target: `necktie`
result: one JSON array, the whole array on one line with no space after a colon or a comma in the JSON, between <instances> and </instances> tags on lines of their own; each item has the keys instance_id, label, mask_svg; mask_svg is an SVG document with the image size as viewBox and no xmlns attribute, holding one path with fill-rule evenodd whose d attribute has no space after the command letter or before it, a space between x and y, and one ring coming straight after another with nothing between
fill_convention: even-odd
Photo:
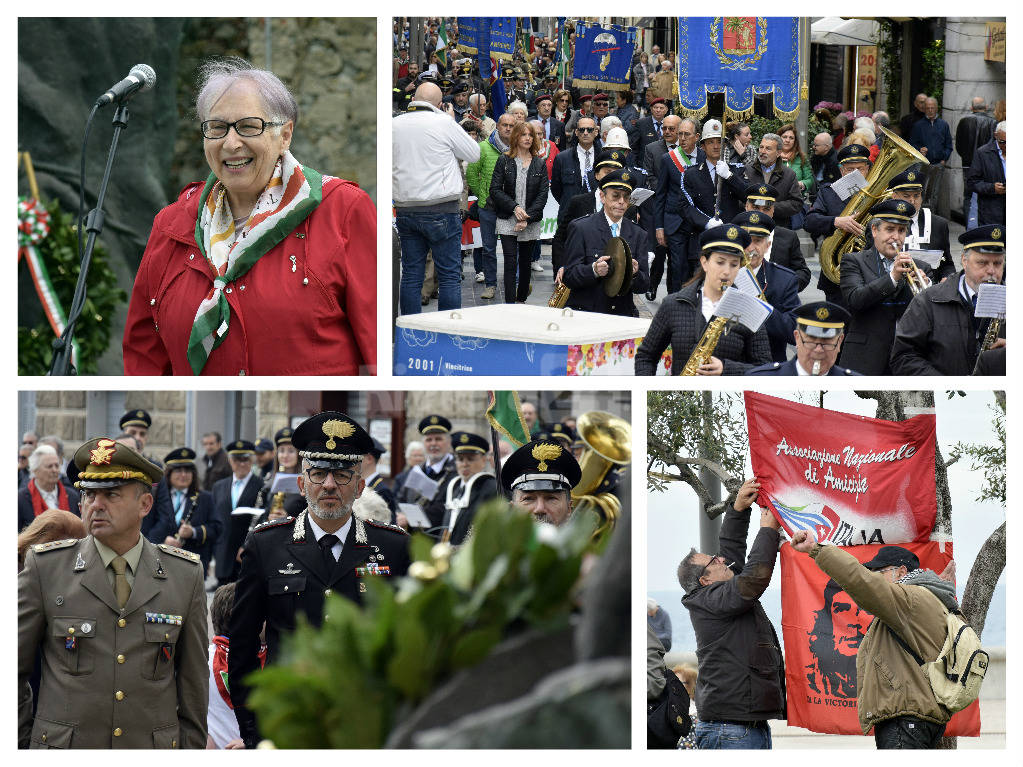
<instances>
[{"instance_id":1,"label":"necktie","mask_svg":"<svg viewBox=\"0 0 1023 767\"><path fill-rule=\"evenodd\" d=\"M122 609L126 604L129 598L131 591L131 587L126 577L126 569L127 563L124 557L118 556L111 561L111 566L115 573L115 594L119 605Z\"/></svg>"},{"instance_id":2,"label":"necktie","mask_svg":"<svg viewBox=\"0 0 1023 767\"><path fill-rule=\"evenodd\" d=\"M591 151L593 150L585 150L585 169L583 178L585 187L587 191L592 191L589 179L589 174L592 168Z\"/></svg>"},{"instance_id":3,"label":"necktie","mask_svg":"<svg viewBox=\"0 0 1023 767\"><path fill-rule=\"evenodd\" d=\"M318 544L321 548L323 559L328 573L332 571L337 561L334 557L332 549L340 540L335 534L326 534L319 539Z\"/></svg>"},{"instance_id":4,"label":"necktie","mask_svg":"<svg viewBox=\"0 0 1023 767\"><path fill-rule=\"evenodd\" d=\"M618 236L620 224L618 223L611 223L611 231L613 238Z\"/></svg>"},{"instance_id":5,"label":"necktie","mask_svg":"<svg viewBox=\"0 0 1023 767\"><path fill-rule=\"evenodd\" d=\"M975 312L977 305L978 296L975 292L971 297L971 302L974 312Z\"/></svg>"},{"instance_id":6,"label":"necktie","mask_svg":"<svg viewBox=\"0 0 1023 767\"><path fill-rule=\"evenodd\" d=\"M661 123L657 122L654 123L657 135L660 137L662 136Z\"/></svg>"},{"instance_id":7,"label":"necktie","mask_svg":"<svg viewBox=\"0 0 1023 767\"><path fill-rule=\"evenodd\" d=\"M545 117L542 122L544 128L545 138L549 140L550 136L548 122L548 121Z\"/></svg>"},{"instance_id":8,"label":"necktie","mask_svg":"<svg viewBox=\"0 0 1023 767\"><path fill-rule=\"evenodd\" d=\"M232 484L232 508L237 507L243 484L242 480L235 479Z\"/></svg>"},{"instance_id":9,"label":"necktie","mask_svg":"<svg viewBox=\"0 0 1023 767\"><path fill-rule=\"evenodd\" d=\"M183 515L184 497L184 493L179 490L174 490L174 501L175 521L180 523Z\"/></svg>"}]
</instances>

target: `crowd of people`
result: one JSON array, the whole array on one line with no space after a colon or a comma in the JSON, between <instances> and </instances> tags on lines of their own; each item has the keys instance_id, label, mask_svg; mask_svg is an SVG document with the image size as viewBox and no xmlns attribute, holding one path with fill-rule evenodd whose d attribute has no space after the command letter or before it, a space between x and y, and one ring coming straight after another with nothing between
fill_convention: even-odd
<instances>
[{"instance_id":1,"label":"crowd of people","mask_svg":"<svg viewBox=\"0 0 1023 767\"><path fill-rule=\"evenodd\" d=\"M393 169L396 226L401 248L400 313L418 313L436 293L440 310L461 308L463 260L473 259L467 278L483 283L483 301L525 302L532 290L531 271L543 271L540 224L549 196L558 203L557 227L550 241L555 292L570 309L639 317L638 296L657 309L635 366L638 375L652 374L668 364L664 352L671 345L671 373L708 375L770 372L774 374L995 374L1004 370L1005 324L973 315L980 284L1003 282L1005 243L1005 101L989 117L984 99L973 99L970 113L957 123L955 146L936 99L919 93L912 111L895 124L884 110L850 119L821 107L815 117L832 129L813 136L807 153L792 122L754 139L749 124L674 115L670 86L665 92L654 83L661 73L674 77L671 56L636 48L629 89L610 93L570 87L570 74L558 79L555 41L535 36L530 50L519 49L504 70L508 103L504 112L493 112L491 88L480 79L475 59L458 51L455 20L428 19L427 42L446 24L447 47L439 60L435 48L416 56L408 47L408 28L395 23ZM723 294L747 266L774 313L756 332L738 325L702 360L705 332ZM948 220L936 213L953 149L963 158L967 228L953 257ZM798 318L810 305L844 321L836 339L814 347L813 355L832 359L829 364L807 366ZM625 242L632 256L630 285L613 297L600 287L613 271L607 249L613 237ZM880 202L847 211L884 148L910 157L865 191ZM479 222L481 247L462 250L462 225L468 218ZM816 287L827 303L799 295L810 286L814 259L820 266ZM727 232L749 232L741 251ZM497 285L498 242L503 260L504 285ZM855 172L864 177L850 188L837 182ZM723 259L724 267L707 280L710 261Z\"/></svg>"},{"instance_id":2,"label":"crowd of people","mask_svg":"<svg viewBox=\"0 0 1023 767\"><path fill-rule=\"evenodd\" d=\"M696 637L697 668L665 668L664 655L670 647L670 623L658 618L656 602L648 606L648 740L654 748L771 749L772 743L770 720L786 720L786 671L779 637L760 600L773 578L782 534L778 520L768 508L760 511L759 529L748 551L746 544L753 504L761 485L754 477L740 487L721 525L716 553L708 554L691 549L678 565L677 576ZM876 618L844 654L855 651L856 661L849 678L828 680L828 684L846 684L856 700L856 712L864 736L873 730L877 749L936 748L952 712L938 701L925 674L919 672L920 657L937 658L947 635L946 615L959 610L954 583L954 560L939 574L921 567L919 558L906 548L892 545L880 547L875 557L862 564L842 547L818 543L812 531L799 530L791 537L791 546L801 555L808 555L830 579L824 599L845 593L840 609L851 615L862 608ZM660 709L673 704L680 714L675 728L663 727ZM838 642L839 632L829 628L822 641Z\"/></svg>"},{"instance_id":3,"label":"crowd of people","mask_svg":"<svg viewBox=\"0 0 1023 767\"><path fill-rule=\"evenodd\" d=\"M299 612L319 626L326 596L334 592L360 604L369 575L398 579L409 570L409 532L422 532L456 548L472 538L474 519L484 503L501 496L543 525L564 526L577 506L572 494L582 477L579 458L586 445L574 431L574 419L543 426L533 403L520 403L531 441L516 449L501 440L498 472L490 436L454 429L448 417L429 413L418 422L421 439L406 445L406 468L388 480L377 469L385 448L345 413L325 411L269 438L224 440L216 431L202 435L201 454L185 445L156 460L144 453L153 419L144 409L130 410L120 419L121 434L88 440L66 462L60 438L25 433L19 451L19 743L20 747L253 748L262 737L253 711L246 706L249 689L243 678L279 657L282 636L294 629ZM614 466L599 489L614 493L620 469ZM207 631L207 591L213 592L209 612L213 635Z\"/></svg>"}]
</instances>

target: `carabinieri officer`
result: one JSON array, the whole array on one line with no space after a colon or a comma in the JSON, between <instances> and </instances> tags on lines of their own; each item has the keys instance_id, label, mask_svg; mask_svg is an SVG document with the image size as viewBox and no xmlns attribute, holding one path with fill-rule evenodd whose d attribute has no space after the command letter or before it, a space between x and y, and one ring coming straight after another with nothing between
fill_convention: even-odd
<instances>
[{"instance_id":1,"label":"carabinieri officer","mask_svg":"<svg viewBox=\"0 0 1023 767\"><path fill-rule=\"evenodd\" d=\"M297 481L308 507L296 517L290 516L260 525L246 538L230 625L229 677L232 702L246 748L254 748L259 739L255 715L246 705L249 690L243 681L248 674L259 669L260 631L266 626L267 663L274 663L279 657L283 635L294 630L299 611L315 626L322 624L325 598L334 592L360 604L368 578L394 579L405 574L409 566L408 535L402 528L353 516L353 502L362 494L366 482L361 475L362 457L373 449L372 439L360 425L343 413L330 411L314 415L295 428L292 441L302 459L302 473Z\"/></svg>"}]
</instances>

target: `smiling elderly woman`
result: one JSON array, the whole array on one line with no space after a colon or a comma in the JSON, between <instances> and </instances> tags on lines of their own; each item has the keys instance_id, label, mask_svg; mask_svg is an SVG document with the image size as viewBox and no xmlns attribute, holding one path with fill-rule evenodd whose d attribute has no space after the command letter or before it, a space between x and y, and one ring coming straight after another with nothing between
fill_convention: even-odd
<instances>
[{"instance_id":1,"label":"smiling elderly woman","mask_svg":"<svg viewBox=\"0 0 1023 767\"><path fill-rule=\"evenodd\" d=\"M205 182L187 185L177 200L157 215L134 285L123 342L124 374L167 375L351 375L376 372L376 219L373 203L354 183L324 175L302 165L288 152L298 118L297 103L284 84L271 72L255 69L238 58L205 64L196 109L211 174Z\"/></svg>"}]
</instances>

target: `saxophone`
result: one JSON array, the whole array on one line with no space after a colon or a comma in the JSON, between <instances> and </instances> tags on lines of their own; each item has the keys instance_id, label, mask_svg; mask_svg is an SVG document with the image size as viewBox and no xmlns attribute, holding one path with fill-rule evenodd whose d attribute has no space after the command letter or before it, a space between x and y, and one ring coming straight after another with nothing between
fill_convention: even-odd
<instances>
[{"instance_id":1,"label":"saxophone","mask_svg":"<svg viewBox=\"0 0 1023 767\"><path fill-rule=\"evenodd\" d=\"M974 368L971 375L976 375L978 370L981 356L984 352L990 350L997 339L1000 329L1001 319L996 317L990 320L979 350L977 356Z\"/></svg>"},{"instance_id":2,"label":"saxophone","mask_svg":"<svg viewBox=\"0 0 1023 767\"><path fill-rule=\"evenodd\" d=\"M698 368L709 361L722 334L727 332L728 317L716 317L711 320L689 358L680 376L696 376Z\"/></svg>"}]
</instances>

